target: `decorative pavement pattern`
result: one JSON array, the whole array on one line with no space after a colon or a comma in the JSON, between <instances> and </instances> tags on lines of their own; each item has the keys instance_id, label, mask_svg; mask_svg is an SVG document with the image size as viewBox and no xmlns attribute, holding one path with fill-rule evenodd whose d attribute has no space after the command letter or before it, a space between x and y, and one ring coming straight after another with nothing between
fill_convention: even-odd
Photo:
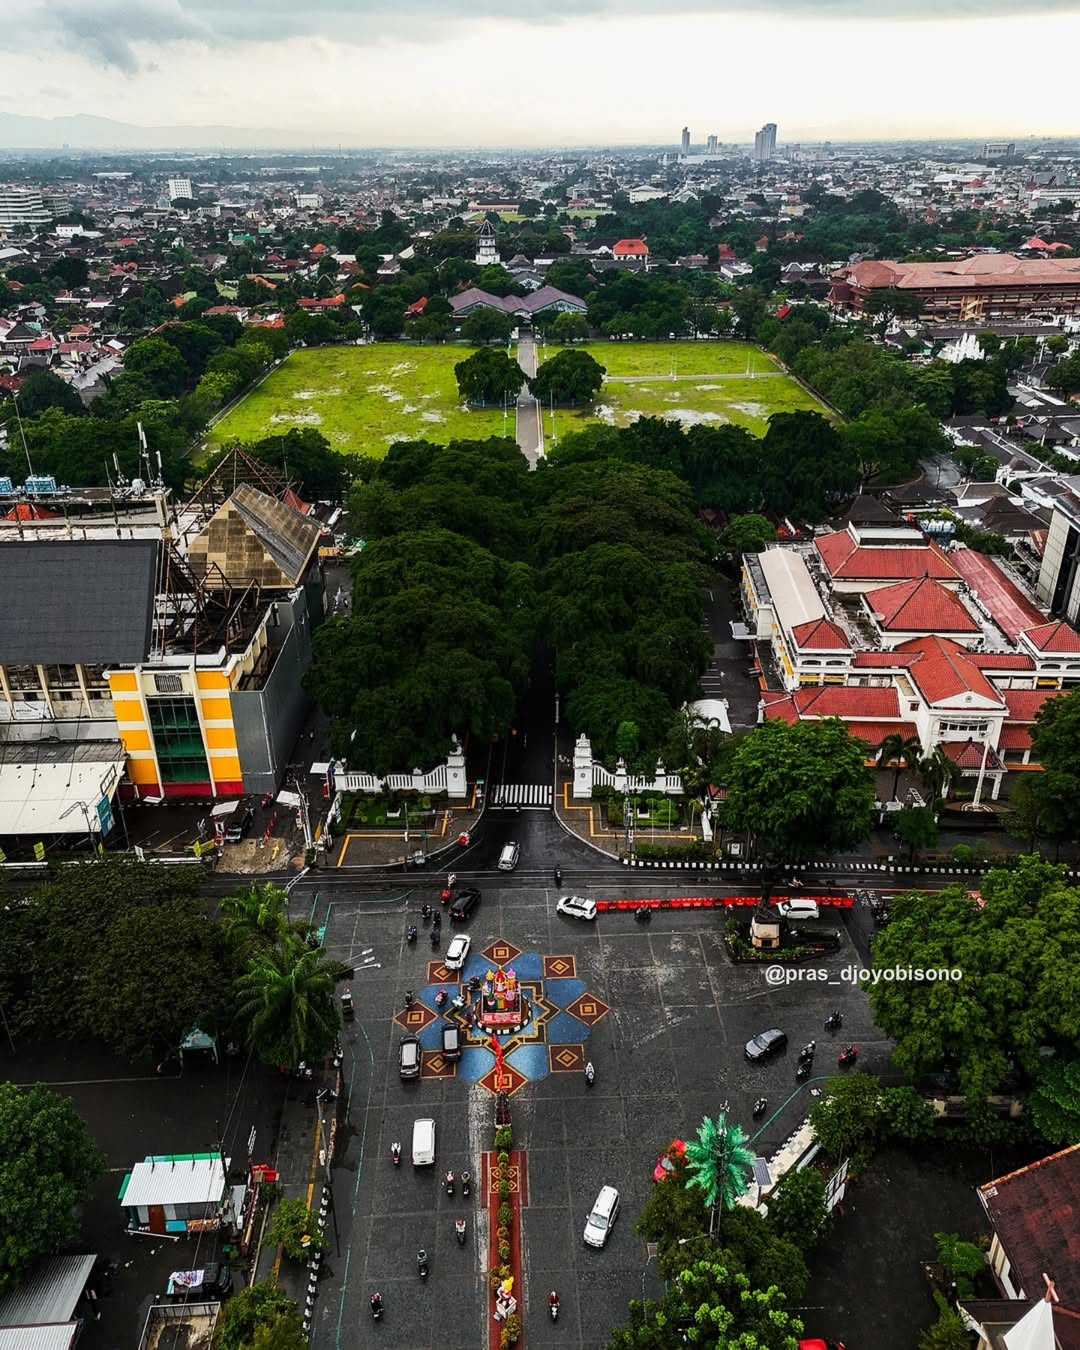
<instances>
[{"instance_id":1,"label":"decorative pavement pattern","mask_svg":"<svg viewBox=\"0 0 1080 1350\"><path fill-rule=\"evenodd\" d=\"M423 1078L455 1077L481 1086L494 1095L503 1090L511 1097L528 1082L544 1080L549 1074L582 1072L586 1059L584 1044L594 1026L610 1011L605 1003L587 990L577 976L575 957L526 952L509 941L498 938L481 951L470 954L462 971L448 971L440 961L428 962L427 977L431 983L417 991L413 1007L394 1016L396 1024L420 1037ZM529 1006L529 1020L521 1030L499 1035L504 1057L501 1070L489 1045L490 1034L468 1021L473 998L467 986L472 975L482 979L489 969L514 969L520 988ZM443 1059L441 1049L443 1020L455 1023L461 1031L462 1057L456 1064ZM449 995L441 1009L435 1003L441 988ZM464 998L464 1005L455 1009L453 1001Z\"/></svg>"}]
</instances>

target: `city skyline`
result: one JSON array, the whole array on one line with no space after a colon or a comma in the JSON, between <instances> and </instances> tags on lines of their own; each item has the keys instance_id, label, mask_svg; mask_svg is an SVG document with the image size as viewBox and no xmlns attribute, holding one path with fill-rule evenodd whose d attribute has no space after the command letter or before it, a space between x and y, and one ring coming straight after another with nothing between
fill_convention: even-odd
<instances>
[{"instance_id":1,"label":"city skyline","mask_svg":"<svg viewBox=\"0 0 1080 1350\"><path fill-rule=\"evenodd\" d=\"M1031 14L1015 0L986 4L972 17L962 0L895 4L867 20L847 1L775 0L751 11L719 0L678 0L672 13L659 15L656 0L598 0L574 13L563 0L554 0L530 21L502 17L492 0L461 0L434 10L428 0L366 7L362 24L333 0L320 0L255 26L237 3L211 5L205 0L82 0L78 5L30 0L28 15L0 54L0 112L56 118L80 113L148 126L271 128L280 144L421 147L670 144L681 125L698 128L695 145L716 133L721 143L752 144L756 128L775 120L787 141L1056 137L1077 134L1070 54L1080 48L1080 0L1048 0ZM940 62L960 51L967 70L993 69L1003 50L1039 52L1041 93L1036 107L1023 87L1004 84L991 105L972 96L969 80L942 80ZM558 69L563 97L553 98L543 81L503 95L497 79L462 79L463 72L518 68L523 50L536 69ZM728 63L722 85L714 80L716 51L758 52L761 59ZM881 99L881 62L902 75L902 97ZM762 82L765 70L785 71L785 78ZM830 78L844 52L843 79Z\"/></svg>"}]
</instances>

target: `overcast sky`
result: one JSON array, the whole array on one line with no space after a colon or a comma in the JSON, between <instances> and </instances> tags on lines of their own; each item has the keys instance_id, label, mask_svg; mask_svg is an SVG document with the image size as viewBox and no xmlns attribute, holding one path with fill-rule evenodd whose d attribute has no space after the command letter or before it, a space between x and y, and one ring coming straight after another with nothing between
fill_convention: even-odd
<instances>
[{"instance_id":1,"label":"overcast sky","mask_svg":"<svg viewBox=\"0 0 1080 1350\"><path fill-rule=\"evenodd\" d=\"M279 128L323 144L426 146L675 143L685 123L697 142L714 132L724 141L747 142L764 120L778 123L780 141L937 136L1022 137L1080 132L1075 89L1080 37L1080 0L660 0L256 0L21 0L6 26L0 58L0 111L42 116L89 113L147 125L191 124Z\"/></svg>"}]
</instances>

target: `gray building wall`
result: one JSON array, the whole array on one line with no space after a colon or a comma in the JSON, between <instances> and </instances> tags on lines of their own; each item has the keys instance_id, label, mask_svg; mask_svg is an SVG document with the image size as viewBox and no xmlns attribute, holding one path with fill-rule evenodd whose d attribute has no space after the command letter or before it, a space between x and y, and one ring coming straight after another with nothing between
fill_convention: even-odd
<instances>
[{"instance_id":1,"label":"gray building wall","mask_svg":"<svg viewBox=\"0 0 1080 1350\"><path fill-rule=\"evenodd\" d=\"M311 624L307 606L307 592L302 588L276 603L276 627L272 619L268 632L275 657L271 671L261 689L232 691L230 697L245 791L255 793L276 791L280 787L286 766L300 730L307 704L301 680L312 661Z\"/></svg>"}]
</instances>

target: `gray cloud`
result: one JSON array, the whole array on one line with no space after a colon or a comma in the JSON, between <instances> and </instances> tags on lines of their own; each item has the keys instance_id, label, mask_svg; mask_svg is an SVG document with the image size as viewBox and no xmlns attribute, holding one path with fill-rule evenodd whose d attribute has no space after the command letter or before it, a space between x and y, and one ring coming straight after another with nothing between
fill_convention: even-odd
<instances>
[{"instance_id":1,"label":"gray cloud","mask_svg":"<svg viewBox=\"0 0 1080 1350\"><path fill-rule=\"evenodd\" d=\"M503 0L337 0L137 0L31 0L35 21L17 26L13 44L24 50L44 50L50 39L128 74L141 69L136 44L197 40L212 44L272 41L307 36L360 45L390 35L421 41L438 40L464 19L512 19L546 25L588 16L608 16L613 19L709 14L768 13L778 16L866 21L879 20L1028 17L1080 12L1080 0L873 0L869 7L865 0L534 0L515 10Z\"/></svg>"}]
</instances>

